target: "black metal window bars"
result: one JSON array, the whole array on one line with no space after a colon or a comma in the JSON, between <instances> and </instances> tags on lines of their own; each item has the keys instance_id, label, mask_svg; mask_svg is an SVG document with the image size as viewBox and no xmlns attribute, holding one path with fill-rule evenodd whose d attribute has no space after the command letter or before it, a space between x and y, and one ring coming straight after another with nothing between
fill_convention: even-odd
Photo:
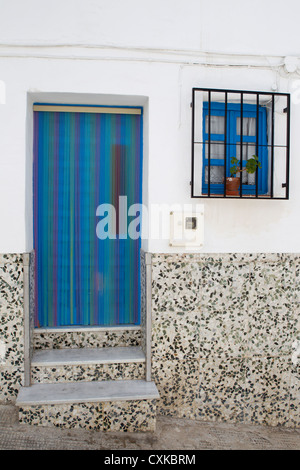
<instances>
[{"instance_id":1,"label":"black metal window bars","mask_svg":"<svg viewBox=\"0 0 300 470\"><path fill-rule=\"evenodd\" d=\"M192 149L191 198L208 198L283 199L289 199L290 107L290 95L286 93L266 92L201 88L193 88L192 103ZM255 149L255 154L259 159L263 169L256 168L250 183L241 178L237 195L228 195L226 191L226 180L230 175L230 171L232 156L239 160L238 168L244 168L248 158L252 158L248 149ZM245 131L247 120L252 119L252 131L251 136ZM217 131L215 123L219 119Z\"/></svg>"}]
</instances>

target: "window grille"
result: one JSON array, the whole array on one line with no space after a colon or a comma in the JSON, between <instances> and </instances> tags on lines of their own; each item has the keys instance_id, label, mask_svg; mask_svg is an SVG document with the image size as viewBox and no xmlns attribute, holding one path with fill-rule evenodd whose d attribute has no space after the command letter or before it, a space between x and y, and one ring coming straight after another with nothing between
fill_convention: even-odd
<instances>
[{"instance_id":1,"label":"window grille","mask_svg":"<svg viewBox=\"0 0 300 470\"><path fill-rule=\"evenodd\" d=\"M192 165L191 194L192 198L230 198L289 199L289 171L290 95L283 93L197 88L193 88L192 113ZM237 189L233 192L228 191L226 179L230 177L237 177L235 181L239 180Z\"/></svg>"}]
</instances>

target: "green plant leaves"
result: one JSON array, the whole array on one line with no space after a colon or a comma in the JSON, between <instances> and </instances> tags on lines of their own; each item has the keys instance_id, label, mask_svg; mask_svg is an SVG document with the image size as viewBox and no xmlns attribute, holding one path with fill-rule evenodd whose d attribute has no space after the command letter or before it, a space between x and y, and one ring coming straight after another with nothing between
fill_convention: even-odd
<instances>
[{"instance_id":1,"label":"green plant leaves","mask_svg":"<svg viewBox=\"0 0 300 470\"><path fill-rule=\"evenodd\" d=\"M258 159L258 156L255 155L251 155L253 156L249 159L248 159L245 166L241 171L246 171L250 174L251 174L255 173L256 169L262 167L261 164ZM239 161L236 157L232 157L230 161L232 166L230 168L230 172L231 176L235 175L236 173L240 171L240 169L238 165Z\"/></svg>"}]
</instances>

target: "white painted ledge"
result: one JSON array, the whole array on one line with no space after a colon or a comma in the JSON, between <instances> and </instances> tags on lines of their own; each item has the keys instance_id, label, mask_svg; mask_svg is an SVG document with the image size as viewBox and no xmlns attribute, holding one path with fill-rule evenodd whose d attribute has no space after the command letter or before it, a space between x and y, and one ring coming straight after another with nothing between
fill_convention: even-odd
<instances>
[{"instance_id":1,"label":"white painted ledge","mask_svg":"<svg viewBox=\"0 0 300 470\"><path fill-rule=\"evenodd\" d=\"M116 347L94 348L55 349L51 350L36 350L33 355L31 363L32 366L52 366L71 365L98 364L127 363L136 363L145 362L145 355L140 346L133 346L131 347Z\"/></svg>"},{"instance_id":2,"label":"white painted ledge","mask_svg":"<svg viewBox=\"0 0 300 470\"><path fill-rule=\"evenodd\" d=\"M84 333L89 332L93 333L102 332L107 332L107 331L111 332L132 331L139 331L142 329L140 325L135 326L129 325L121 325L123 326L101 327L92 327L88 326L84 327L72 327L40 328L34 328L33 332L35 335L51 333L61 334L68 333L79 333L83 332Z\"/></svg>"},{"instance_id":3,"label":"white painted ledge","mask_svg":"<svg viewBox=\"0 0 300 470\"><path fill-rule=\"evenodd\" d=\"M35 384L30 387L22 387L19 392L16 402L16 406L49 405L79 403L89 403L109 401L115 401L144 400L149 399L153 400L159 398L159 394L154 382L147 382L144 380L129 380L125 381L113 381L91 382L67 383L41 384Z\"/></svg>"}]
</instances>

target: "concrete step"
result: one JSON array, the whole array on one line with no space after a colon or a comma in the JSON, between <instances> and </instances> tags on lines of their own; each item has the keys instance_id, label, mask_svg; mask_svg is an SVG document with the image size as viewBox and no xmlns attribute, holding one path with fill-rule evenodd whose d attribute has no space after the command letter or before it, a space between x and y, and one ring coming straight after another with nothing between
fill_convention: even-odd
<instances>
[{"instance_id":1,"label":"concrete step","mask_svg":"<svg viewBox=\"0 0 300 470\"><path fill-rule=\"evenodd\" d=\"M134 347L118 347L96 348L82 348L64 349L42 350L38 350L34 351L31 363L34 366L45 366L68 365L100 364L128 363L145 362L145 355L140 346L136 346Z\"/></svg>"},{"instance_id":2,"label":"concrete step","mask_svg":"<svg viewBox=\"0 0 300 470\"><path fill-rule=\"evenodd\" d=\"M46 426L50 425L69 428L78 427L88 429L97 429L107 431L154 431L156 418L156 400L160 397L154 382L147 382L143 380L118 381L94 382L34 384L30 387L21 387L16 403L19 408L19 419L21 423Z\"/></svg>"},{"instance_id":3,"label":"concrete step","mask_svg":"<svg viewBox=\"0 0 300 470\"><path fill-rule=\"evenodd\" d=\"M154 382L147 382L144 380L128 381L87 382L60 384L55 383L49 384L35 384L29 387L21 387L16 403L19 406L47 404L80 403L91 402L115 401L122 400L135 400L156 399L160 397Z\"/></svg>"},{"instance_id":4,"label":"concrete step","mask_svg":"<svg viewBox=\"0 0 300 470\"><path fill-rule=\"evenodd\" d=\"M136 380L145 378L145 354L139 346L133 347L118 347L96 348L76 348L70 349L36 350L33 355L31 365L31 382L36 383L69 382L90 381L113 380Z\"/></svg>"}]
</instances>

